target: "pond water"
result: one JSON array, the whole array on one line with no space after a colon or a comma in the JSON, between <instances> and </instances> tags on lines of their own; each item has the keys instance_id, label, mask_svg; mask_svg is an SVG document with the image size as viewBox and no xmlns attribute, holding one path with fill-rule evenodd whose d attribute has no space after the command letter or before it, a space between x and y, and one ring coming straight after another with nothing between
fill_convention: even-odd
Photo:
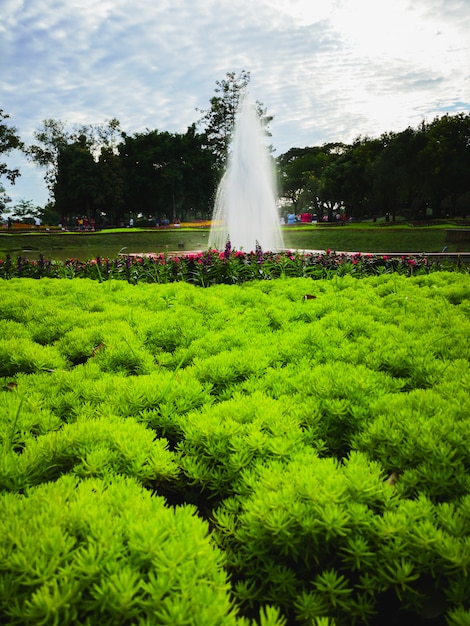
<instances>
[{"instance_id":1,"label":"pond water","mask_svg":"<svg viewBox=\"0 0 470 626\"><path fill-rule=\"evenodd\" d=\"M177 252L174 250L170 250L167 246L161 249L148 251L135 248L123 248L101 246L95 250L93 248L84 250L84 248L68 248L64 250L55 250L51 253L43 255L48 260L65 261L71 259L77 259L84 261L98 257L104 258L114 259L120 254L135 254L151 252L155 253L167 252L165 253ZM40 252L36 250L23 250L20 254L29 260L38 260ZM185 249L180 249L179 252L184 253Z\"/></svg>"}]
</instances>

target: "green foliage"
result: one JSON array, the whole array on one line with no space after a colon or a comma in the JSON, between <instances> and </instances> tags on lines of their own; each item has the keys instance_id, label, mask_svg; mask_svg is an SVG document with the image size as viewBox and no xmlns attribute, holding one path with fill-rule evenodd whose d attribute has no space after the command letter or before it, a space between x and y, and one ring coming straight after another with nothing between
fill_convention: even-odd
<instances>
[{"instance_id":1,"label":"green foliage","mask_svg":"<svg viewBox=\"0 0 470 626\"><path fill-rule=\"evenodd\" d=\"M323 459L304 447L286 462L276 461L259 463L244 473L238 496L223 503L216 513L216 537L228 556L237 595L241 602L251 605L274 601L288 610L294 598L295 610L300 623L319 617L333 617L341 624L368 622L377 611L380 598L386 593L393 592L394 599L388 608L393 611L401 606L420 614L428 609L438 588L449 599L443 600L442 613L449 601L467 602L469 590L466 574L469 562L466 510L467 500L456 506L436 505L422 495L416 500L402 499L398 491L384 480L382 467L356 452L341 464ZM426 580L432 571L433 581L430 588Z\"/></svg>"},{"instance_id":2,"label":"green foliage","mask_svg":"<svg viewBox=\"0 0 470 626\"><path fill-rule=\"evenodd\" d=\"M469 424L470 407L468 395L464 392L458 392L454 386L455 395L447 399L437 392L416 390L407 394L405 398L384 396L372 407L373 418L368 423L357 438L356 445L359 449L367 450L371 458L379 459L385 468L391 472L396 472L401 476L397 486L400 492L409 497L422 493L439 500L458 497L467 493L470 485L466 470L470 462L467 440ZM468 371L463 381L468 378ZM459 375L462 368L458 368Z\"/></svg>"},{"instance_id":3,"label":"green foliage","mask_svg":"<svg viewBox=\"0 0 470 626\"><path fill-rule=\"evenodd\" d=\"M240 102L245 95L251 78L249 71L242 70L237 76L235 72L227 72L225 79L216 82L215 94L210 101L210 109L200 111L203 115L197 124L202 125L207 142L215 158L215 162L221 172L227 160L230 143L234 128L237 110ZM267 126L273 117L266 115L266 110L262 103L256 102L256 108L263 125Z\"/></svg>"},{"instance_id":4,"label":"green foliage","mask_svg":"<svg viewBox=\"0 0 470 626\"><path fill-rule=\"evenodd\" d=\"M278 158L279 167L284 197L291 200L296 212L307 209L317 214L319 220L326 213L333 220L333 207L345 206L348 215L360 219L369 216L383 217L387 213L409 216L417 220L430 219L426 211L430 208L434 218L439 218L445 210L448 215L456 215L459 211L456 200L470 191L467 174L470 163L470 116L465 112L451 116L447 114L428 123L422 122L418 128L408 128L398 133L385 133L379 138L358 138L350 145L332 143L320 147L292 148ZM465 201L459 206L465 216Z\"/></svg>"},{"instance_id":5,"label":"green foliage","mask_svg":"<svg viewBox=\"0 0 470 626\"><path fill-rule=\"evenodd\" d=\"M29 373L64 367L65 361L53 346L42 346L26 338L12 338L7 340L0 340L0 376L10 376L20 372L24 372Z\"/></svg>"},{"instance_id":6,"label":"green foliage","mask_svg":"<svg viewBox=\"0 0 470 626\"><path fill-rule=\"evenodd\" d=\"M176 449L182 454L181 465L190 483L213 498L219 498L234 494L242 471L252 465L257 459L288 458L298 447L321 445L321 442L315 442L311 432L302 428L300 411L292 411L292 403L276 400L258 392L247 397L243 394L235 392L231 399L219 403L197 413L191 413L182 425L184 437Z\"/></svg>"},{"instance_id":7,"label":"green foliage","mask_svg":"<svg viewBox=\"0 0 470 626\"><path fill-rule=\"evenodd\" d=\"M179 471L172 454L168 452L166 440L156 439L153 432L138 424L131 418L124 419L108 416L101 419L79 419L74 423L45 434L35 439L28 438L20 454L6 453L3 459L3 470L0 476L0 486L16 490L56 479L64 473L70 473L85 477L93 476L110 477L116 474L131 476L145 485L152 485L176 479Z\"/></svg>"},{"instance_id":8,"label":"green foliage","mask_svg":"<svg viewBox=\"0 0 470 626\"><path fill-rule=\"evenodd\" d=\"M419 621L431 616L456 626L465 623L470 605L469 568L470 497L468 440L470 407L468 273L435 272L411 277L394 272L358 279L350 274L320 282L305 277L214 285L206 290L187 283L173 284L15 279L0 282L0 335L2 378L0 392L0 616L6 624L172 623L301 624L375 624L388 617L398 622L405 613Z\"/></svg>"},{"instance_id":9,"label":"green foliage","mask_svg":"<svg viewBox=\"0 0 470 626\"><path fill-rule=\"evenodd\" d=\"M167 218L171 221L176 217L190 219L194 219L197 213L203 212L205 218L214 190L215 184L214 156L207 146L205 136L197 133L193 124L183 133L173 133L148 130L144 133L137 133L132 136L124 135L116 156L122 170L122 181L126 210L136 215L143 212L153 227L156 217Z\"/></svg>"},{"instance_id":10,"label":"green foliage","mask_svg":"<svg viewBox=\"0 0 470 626\"><path fill-rule=\"evenodd\" d=\"M23 145L17 133L17 129L4 122L9 119L9 115L5 113L3 109L0 109L0 154L1 156L9 154L13 150L18 149L22 149ZM0 162L0 177L5 176L10 182L14 184L15 180L20 174L19 169L11 169L5 162ZM3 192L3 186L0 190L0 212L4 209L6 198Z\"/></svg>"},{"instance_id":11,"label":"green foliage","mask_svg":"<svg viewBox=\"0 0 470 626\"><path fill-rule=\"evenodd\" d=\"M185 133L181 134L153 130L131 136L121 131L119 120L113 119L102 125L81 125L70 128L61 120L47 119L35 133L36 144L28 147L28 155L37 165L46 169L45 178L62 221L74 227L77 216L86 215L100 224L104 215L108 225L129 219L129 212L135 216L145 208L145 223L148 217L154 226L156 214L162 217L168 213L168 207L172 207L180 218L184 214L193 220L195 216L194 211L206 210L214 190L213 156L204 144L203 135L195 133L195 125L190 126Z\"/></svg>"},{"instance_id":12,"label":"green foliage","mask_svg":"<svg viewBox=\"0 0 470 626\"><path fill-rule=\"evenodd\" d=\"M81 481L72 476L64 476L56 482L42 485L21 495L6 493L0 495L0 547L0 610L5 624L97 624L110 625L130 623L139 624L238 624L231 604L227 579L222 567L222 553L210 544L207 525L196 517L194 507L166 508L163 498L152 496L131 479L115 476L110 480L90 479Z\"/></svg>"}]
</instances>

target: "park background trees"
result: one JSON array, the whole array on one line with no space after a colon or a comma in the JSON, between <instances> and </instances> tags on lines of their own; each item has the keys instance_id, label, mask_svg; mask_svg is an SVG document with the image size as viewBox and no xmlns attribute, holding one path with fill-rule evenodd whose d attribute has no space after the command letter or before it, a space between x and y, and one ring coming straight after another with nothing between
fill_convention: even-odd
<instances>
[{"instance_id":1,"label":"park background trees","mask_svg":"<svg viewBox=\"0 0 470 626\"><path fill-rule=\"evenodd\" d=\"M21 141L16 128L10 125L7 121L10 116L0 109L0 156L8 155L12 151L16 149L21 149L23 145ZM8 202L10 202L10 198L6 194L1 179L6 178L12 185L20 174L19 169L8 167L7 163L0 161L0 213L5 211Z\"/></svg>"},{"instance_id":2,"label":"park background trees","mask_svg":"<svg viewBox=\"0 0 470 626\"><path fill-rule=\"evenodd\" d=\"M210 101L210 109L198 111L203 114L197 124L202 127L206 138L207 144L214 156L217 169L221 173L225 167L235 124L237 109L242 98L246 96L251 77L250 72L243 70L238 75L234 72L227 72L225 79L216 82L215 94ZM268 115L266 107L260 101L256 101L254 105L267 136L270 136L269 125L273 117Z\"/></svg>"},{"instance_id":3,"label":"park background trees","mask_svg":"<svg viewBox=\"0 0 470 626\"><path fill-rule=\"evenodd\" d=\"M68 125L61 120L47 119L35 133L35 144L24 146L15 128L4 123L8 116L0 110L0 155L15 149L24 150L31 160L44 170L44 177L50 193L50 203L42 209L42 220L66 224L81 216L93 218L97 225L119 225L132 218L143 225L155 224L157 219L180 220L206 219L211 217L215 192L224 170L234 127L237 106L249 87L250 73L243 70L238 74L229 71L224 79L216 82L215 94L207 110L199 110L201 118L180 134L152 128L130 135L122 129L116 118L97 125ZM320 219L334 219L339 212L358 220L388 215L392 221L398 215L410 219L420 219L465 216L470 210L470 114L459 113L454 115L447 114L399 132L387 132L377 138L358 137L350 144L334 142L318 146L294 147L272 160L277 172L282 209L296 214L308 212ZM269 123L273 119L261 102L254 104L269 136ZM2 176L13 182L21 173L0 162L0 184ZM11 214L22 219L28 206L36 214L39 209L22 200ZM7 199L0 187L1 208L4 213Z\"/></svg>"},{"instance_id":4,"label":"park background trees","mask_svg":"<svg viewBox=\"0 0 470 626\"><path fill-rule=\"evenodd\" d=\"M321 147L293 148L278 158L281 195L289 200L297 213L308 210L320 216L331 211L332 207L343 207L348 215L358 219L373 218L389 214L392 219L397 215L416 220L469 214L470 205L470 114L459 113L437 117L430 123L422 122L418 128L409 127L400 132L388 132L377 138L359 137L351 144L326 144Z\"/></svg>"}]
</instances>

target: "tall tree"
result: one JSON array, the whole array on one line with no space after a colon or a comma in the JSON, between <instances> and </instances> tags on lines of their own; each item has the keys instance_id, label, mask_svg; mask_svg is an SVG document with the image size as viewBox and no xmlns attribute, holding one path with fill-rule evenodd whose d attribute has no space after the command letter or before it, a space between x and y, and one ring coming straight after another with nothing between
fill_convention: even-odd
<instances>
[{"instance_id":1,"label":"tall tree","mask_svg":"<svg viewBox=\"0 0 470 626\"><path fill-rule=\"evenodd\" d=\"M204 137L195 133L194 124L183 134L174 134L155 130L124 137L124 141L119 148L125 175L126 195L126 207L132 213L155 217L180 218L191 216L191 211L207 213L214 190L215 182L214 158L212 153L204 144Z\"/></svg>"},{"instance_id":2,"label":"tall tree","mask_svg":"<svg viewBox=\"0 0 470 626\"><path fill-rule=\"evenodd\" d=\"M457 200L462 195L470 192L470 114L460 113L452 116L447 114L439 118L435 118L432 123L428 125L426 134L428 141L423 155L426 161L428 176L428 185L429 201L436 217L440 218L445 200L446 208L450 215L455 215Z\"/></svg>"},{"instance_id":3,"label":"tall tree","mask_svg":"<svg viewBox=\"0 0 470 626\"><path fill-rule=\"evenodd\" d=\"M45 169L45 180L51 196L53 196L53 189L58 173L58 161L61 150L64 149L71 140L70 132L67 131L65 122L49 118L43 121L41 128L34 132L34 137L38 143L27 147L26 151L28 156L37 166Z\"/></svg>"},{"instance_id":4,"label":"tall tree","mask_svg":"<svg viewBox=\"0 0 470 626\"><path fill-rule=\"evenodd\" d=\"M423 167L422 152L428 142L422 128L416 129L409 127L398 133L387 133L381 136L382 149L376 156L370 166L371 191L370 195L372 207L375 215L390 213L394 217L398 211L402 214L408 213L412 216L418 214L424 202L424 191L426 176Z\"/></svg>"},{"instance_id":5,"label":"tall tree","mask_svg":"<svg viewBox=\"0 0 470 626\"><path fill-rule=\"evenodd\" d=\"M348 214L360 219L370 213L371 207L370 199L371 191L371 166L383 148L381 140L359 137L323 171L321 185L323 195L329 198L331 202L344 205Z\"/></svg>"},{"instance_id":6,"label":"tall tree","mask_svg":"<svg viewBox=\"0 0 470 626\"><path fill-rule=\"evenodd\" d=\"M222 170L225 165L234 128L237 109L241 98L246 94L251 77L250 72L243 70L238 75L234 72L228 72L225 79L216 82L215 94L210 101L210 108L199 112L203 114L198 124L202 126L207 138L208 145L214 154L218 169ZM268 125L273 118L267 115L267 110L261 102L255 101L258 114L269 136Z\"/></svg>"},{"instance_id":7,"label":"tall tree","mask_svg":"<svg viewBox=\"0 0 470 626\"><path fill-rule=\"evenodd\" d=\"M324 211L331 203L331 198L324 196L321 181L324 170L338 158L345 151L345 145L338 143L331 143L318 147L293 148L277 158L280 181L281 195L292 203L295 212L297 213L305 209L313 209L321 217Z\"/></svg>"},{"instance_id":8,"label":"tall tree","mask_svg":"<svg viewBox=\"0 0 470 626\"><path fill-rule=\"evenodd\" d=\"M101 148L100 155L98 161L99 184L97 193L94 199L94 206L99 212L101 217L109 224L117 224L125 219L125 186L123 161L121 156L110 146Z\"/></svg>"},{"instance_id":9,"label":"tall tree","mask_svg":"<svg viewBox=\"0 0 470 626\"><path fill-rule=\"evenodd\" d=\"M181 138L181 149L183 153L183 158L181 162L184 192L179 209L181 218L190 220L198 216L205 218L209 217L213 208L213 201L217 180L214 155L205 144L205 137L197 132L194 123Z\"/></svg>"},{"instance_id":10,"label":"tall tree","mask_svg":"<svg viewBox=\"0 0 470 626\"><path fill-rule=\"evenodd\" d=\"M95 199L98 193L99 185L99 175L97 163L94 159L90 149L90 144L85 135L81 135L76 141L60 148L57 160L57 174L54 182L53 193L56 203L56 207L62 217L71 218L78 215L86 215L90 217L95 217Z\"/></svg>"},{"instance_id":11,"label":"tall tree","mask_svg":"<svg viewBox=\"0 0 470 626\"><path fill-rule=\"evenodd\" d=\"M4 121L11 117L0 108L0 154L5 155L16 149L23 149L23 144L18 135L15 127L9 125ZM9 182L14 184L17 177L21 175L18 168L13 169L8 167L7 163L0 162L0 177L6 177ZM11 200L6 195L4 187L0 184L0 213L5 207L6 203Z\"/></svg>"},{"instance_id":12,"label":"tall tree","mask_svg":"<svg viewBox=\"0 0 470 626\"><path fill-rule=\"evenodd\" d=\"M26 149L27 156L38 166L45 169L45 178L51 197L54 197L54 191L59 173L59 158L67 146L84 140L91 155L96 161L102 147L113 150L116 154L121 134L119 121L113 118L104 124L98 125L87 124L68 127L66 123L60 120L48 119L44 120L41 127L34 133L34 137L37 142Z\"/></svg>"}]
</instances>

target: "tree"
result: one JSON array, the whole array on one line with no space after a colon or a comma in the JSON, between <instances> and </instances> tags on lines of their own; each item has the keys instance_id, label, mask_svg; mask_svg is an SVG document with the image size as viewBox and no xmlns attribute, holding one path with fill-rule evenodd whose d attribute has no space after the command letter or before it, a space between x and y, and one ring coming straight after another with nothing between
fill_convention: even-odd
<instances>
[{"instance_id":1,"label":"tree","mask_svg":"<svg viewBox=\"0 0 470 626\"><path fill-rule=\"evenodd\" d=\"M329 207L331 199L324 196L321 181L324 170L344 152L345 145L337 143L331 143L318 147L292 148L277 159L280 181L281 195L291 201L295 212L312 209L321 217L325 208Z\"/></svg>"},{"instance_id":2,"label":"tree","mask_svg":"<svg viewBox=\"0 0 470 626\"><path fill-rule=\"evenodd\" d=\"M250 72L242 70L238 76L235 72L228 72L225 79L216 82L216 95L210 99L210 109L199 111L204 115L197 123L203 127L207 140L208 145L215 157L217 167L221 172L225 164L234 127L237 109L241 98L246 94L250 79ZM272 116L268 116L266 108L260 102L256 101L257 111L269 137L268 124L273 120Z\"/></svg>"},{"instance_id":3,"label":"tree","mask_svg":"<svg viewBox=\"0 0 470 626\"><path fill-rule=\"evenodd\" d=\"M316 148L308 149L293 148L281 155L277 160L280 185L279 185L281 197L288 199L292 204L293 208L297 214L300 210L299 201L306 184L306 178L311 168L312 150L316 150Z\"/></svg>"},{"instance_id":4,"label":"tree","mask_svg":"<svg viewBox=\"0 0 470 626\"><path fill-rule=\"evenodd\" d=\"M114 118L104 124L98 125L87 124L83 125L76 125L69 128L63 121L51 119L44 120L42 126L34 134L37 143L27 147L26 152L30 159L39 167L46 168L45 178L51 197L54 197L54 191L59 173L59 158L67 146L85 140L88 151L96 161L102 148L110 149L117 154L117 145L121 138L120 124L118 120Z\"/></svg>"},{"instance_id":5,"label":"tree","mask_svg":"<svg viewBox=\"0 0 470 626\"><path fill-rule=\"evenodd\" d=\"M6 208L7 203L11 202L11 198L6 194L6 191L4 187L0 181L0 217L3 212L8 212Z\"/></svg>"},{"instance_id":6,"label":"tree","mask_svg":"<svg viewBox=\"0 0 470 626\"><path fill-rule=\"evenodd\" d=\"M42 127L34 132L34 138L40 143L29 146L26 150L27 156L39 167L46 169L45 180L51 196L53 196L53 189L58 173L58 161L61 150L65 148L71 139L70 134L66 129L65 123L59 120L55 120L50 118L43 121Z\"/></svg>"},{"instance_id":7,"label":"tree","mask_svg":"<svg viewBox=\"0 0 470 626\"><path fill-rule=\"evenodd\" d=\"M11 208L11 218L19 220L23 222L28 222L32 223L35 217L41 217L41 208L34 205L32 201L30 200L21 199L16 205Z\"/></svg>"},{"instance_id":8,"label":"tree","mask_svg":"<svg viewBox=\"0 0 470 626\"><path fill-rule=\"evenodd\" d=\"M427 172L427 190L434 217L440 217L445 201L450 215L455 215L457 199L470 191L469 173L470 169L470 114L460 113L452 116L446 114L440 118L436 118L426 128L427 143L422 155L426 162Z\"/></svg>"},{"instance_id":9,"label":"tree","mask_svg":"<svg viewBox=\"0 0 470 626\"><path fill-rule=\"evenodd\" d=\"M8 154L15 149L23 149L23 145L17 133L17 128L9 126L4 122L11 117L0 109L0 154ZM0 162L0 177L5 176L14 185L15 180L20 174L19 169L9 169L6 163Z\"/></svg>"},{"instance_id":10,"label":"tree","mask_svg":"<svg viewBox=\"0 0 470 626\"><path fill-rule=\"evenodd\" d=\"M344 205L348 215L361 218L368 214L371 209L371 167L383 147L381 141L367 138L357 138L352 145L347 147L331 164L326 167L322 174L321 187L323 196L330 198L330 202Z\"/></svg>"},{"instance_id":11,"label":"tree","mask_svg":"<svg viewBox=\"0 0 470 626\"><path fill-rule=\"evenodd\" d=\"M183 188L184 192L180 200L179 215L182 219L192 219L196 217L209 217L212 211L217 179L214 155L205 144L205 136L197 133L194 124L188 128L186 133L180 137L180 146L183 156L181 164L182 174L184 183Z\"/></svg>"},{"instance_id":12,"label":"tree","mask_svg":"<svg viewBox=\"0 0 470 626\"><path fill-rule=\"evenodd\" d=\"M98 169L99 181L98 190L95 199L95 207L107 223L112 224L116 224L124 220L125 206L125 196L126 192L125 183L125 175L122 157L110 146L102 148L98 161Z\"/></svg>"},{"instance_id":13,"label":"tree","mask_svg":"<svg viewBox=\"0 0 470 626\"><path fill-rule=\"evenodd\" d=\"M409 212L413 216L419 213L424 201L424 191L426 175L423 166L422 152L426 145L427 139L422 127L417 130L410 127L399 133L385 133L380 139L383 148L370 165L371 194L371 202L375 215L389 213L395 216L397 212Z\"/></svg>"},{"instance_id":14,"label":"tree","mask_svg":"<svg viewBox=\"0 0 470 626\"><path fill-rule=\"evenodd\" d=\"M194 124L183 134L174 134L155 130L124 137L124 141L119 147L125 178L127 210L137 215L141 214L149 217L190 218L192 212L207 212L215 187L215 178L214 159L212 153L204 144L205 140L204 136L196 134Z\"/></svg>"},{"instance_id":15,"label":"tree","mask_svg":"<svg viewBox=\"0 0 470 626\"><path fill-rule=\"evenodd\" d=\"M54 182L53 191L56 207L62 218L70 218L80 215L85 215L89 217L95 217L95 200L99 187L99 174L97 164L92 155L89 142L85 135L81 135L78 140L60 147L57 158L57 174Z\"/></svg>"},{"instance_id":16,"label":"tree","mask_svg":"<svg viewBox=\"0 0 470 626\"><path fill-rule=\"evenodd\" d=\"M11 117L0 108L0 154L7 154L16 149L23 150L23 145L17 133L17 128L10 126L4 122ZM15 168L13 169L8 167L6 163L0 161L0 177L6 177L9 182L14 184L16 179L20 174L19 169ZM3 186L0 182L0 213L4 210L6 205L10 200L6 194Z\"/></svg>"}]
</instances>

